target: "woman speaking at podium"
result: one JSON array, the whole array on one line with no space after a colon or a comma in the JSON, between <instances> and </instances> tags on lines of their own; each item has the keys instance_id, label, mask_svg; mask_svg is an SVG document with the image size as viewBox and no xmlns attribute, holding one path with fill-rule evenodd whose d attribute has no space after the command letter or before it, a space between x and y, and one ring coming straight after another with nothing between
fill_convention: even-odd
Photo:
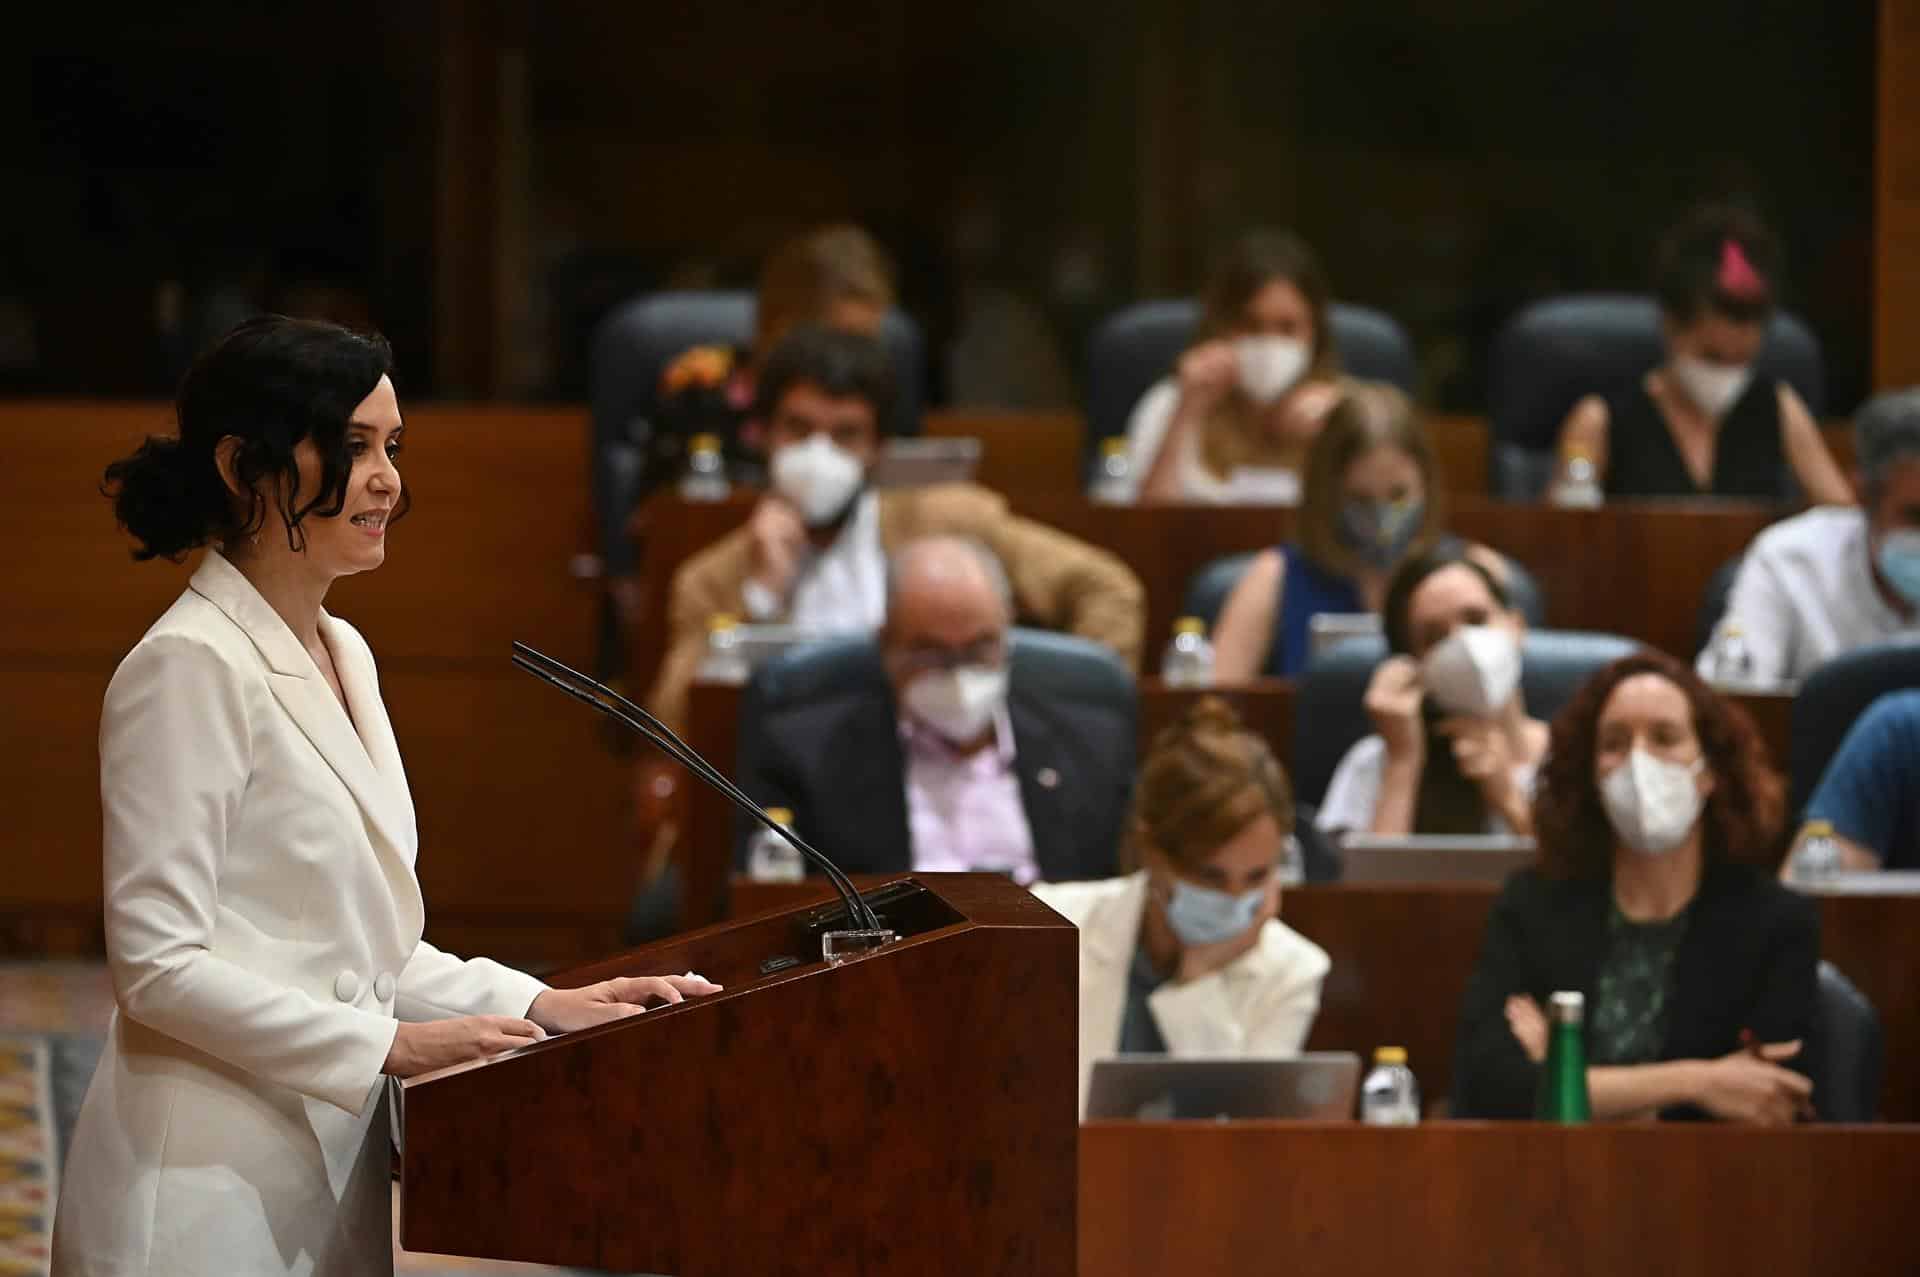
<instances>
[{"instance_id":1,"label":"woman speaking at podium","mask_svg":"<svg viewBox=\"0 0 1920 1277\"><path fill-rule=\"evenodd\" d=\"M390 1158L382 1075L409 1077L714 989L698 976L629 978L563 991L486 959L459 960L424 943L413 806L366 641L321 606L333 580L382 565L387 531L408 507L397 463L404 436L385 340L321 323L268 317L245 322L199 359L178 391L178 437L155 438L107 469L106 486L142 560L209 548L186 590L120 664L106 695L100 732L106 941L118 1008L74 1133L54 1228L52 1270L58 1277L390 1273Z\"/></svg>"}]
</instances>

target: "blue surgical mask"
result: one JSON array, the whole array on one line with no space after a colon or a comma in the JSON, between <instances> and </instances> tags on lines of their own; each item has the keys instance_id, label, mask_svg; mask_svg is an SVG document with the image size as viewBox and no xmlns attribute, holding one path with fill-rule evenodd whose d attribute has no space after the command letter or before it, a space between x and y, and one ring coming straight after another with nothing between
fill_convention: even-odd
<instances>
[{"instance_id":1,"label":"blue surgical mask","mask_svg":"<svg viewBox=\"0 0 1920 1277\"><path fill-rule=\"evenodd\" d=\"M1339 533L1341 540L1370 566L1380 570L1390 569L1399 561L1422 528L1424 517L1424 503L1420 501L1382 502L1350 499L1341 509Z\"/></svg>"},{"instance_id":2,"label":"blue surgical mask","mask_svg":"<svg viewBox=\"0 0 1920 1277\"><path fill-rule=\"evenodd\" d=\"M1261 909L1267 888L1257 887L1239 895L1199 886L1175 877L1165 911L1169 926L1183 945L1197 946L1223 942L1241 934L1249 928Z\"/></svg>"},{"instance_id":3,"label":"blue surgical mask","mask_svg":"<svg viewBox=\"0 0 1920 1277\"><path fill-rule=\"evenodd\" d=\"M1910 607L1920 608L1920 530L1904 528L1891 531L1882 537L1876 555L1876 564L1881 574Z\"/></svg>"}]
</instances>

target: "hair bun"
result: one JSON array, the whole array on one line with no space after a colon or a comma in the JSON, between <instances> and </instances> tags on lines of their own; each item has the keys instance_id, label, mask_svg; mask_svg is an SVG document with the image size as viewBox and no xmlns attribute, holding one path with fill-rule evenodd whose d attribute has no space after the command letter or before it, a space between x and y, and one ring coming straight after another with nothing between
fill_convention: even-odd
<instances>
[{"instance_id":1,"label":"hair bun","mask_svg":"<svg viewBox=\"0 0 1920 1277\"><path fill-rule=\"evenodd\" d=\"M226 493L211 458L197 458L176 437L150 436L132 454L107 466L101 491L113 499L117 522L141 544L133 552L134 559L144 561L159 557L177 559L206 542L213 532L208 510L217 510Z\"/></svg>"}]
</instances>

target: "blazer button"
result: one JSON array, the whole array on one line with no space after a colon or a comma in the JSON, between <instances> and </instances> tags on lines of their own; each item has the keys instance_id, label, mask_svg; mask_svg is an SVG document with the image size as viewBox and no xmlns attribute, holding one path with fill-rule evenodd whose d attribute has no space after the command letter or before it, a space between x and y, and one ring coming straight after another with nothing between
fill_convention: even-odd
<instances>
[{"instance_id":1,"label":"blazer button","mask_svg":"<svg viewBox=\"0 0 1920 1277\"><path fill-rule=\"evenodd\" d=\"M334 985L334 991L337 999L342 1002L351 1003L357 998L360 990L360 980L357 974L349 969L343 969L336 978Z\"/></svg>"},{"instance_id":2,"label":"blazer button","mask_svg":"<svg viewBox=\"0 0 1920 1277\"><path fill-rule=\"evenodd\" d=\"M393 998L395 987L395 978L391 973L382 971L375 978L373 988L376 999L383 1003L389 1001Z\"/></svg>"}]
</instances>

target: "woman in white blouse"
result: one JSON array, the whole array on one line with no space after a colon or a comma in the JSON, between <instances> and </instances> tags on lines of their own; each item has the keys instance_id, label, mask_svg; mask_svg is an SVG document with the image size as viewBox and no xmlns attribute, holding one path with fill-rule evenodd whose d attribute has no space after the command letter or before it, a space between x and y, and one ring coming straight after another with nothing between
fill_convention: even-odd
<instances>
[{"instance_id":1,"label":"woman in white blouse","mask_svg":"<svg viewBox=\"0 0 1920 1277\"><path fill-rule=\"evenodd\" d=\"M1256 231L1242 238L1215 268L1204 295L1202 321L1194 344L1182 355L1174 375L1155 384L1136 405L1127 428L1128 469L1136 501L1214 504L1294 504L1300 499L1299 475L1308 449L1338 394L1338 367L1328 320L1329 289L1319 262L1304 241L1285 231Z\"/></svg>"},{"instance_id":2,"label":"woman in white blouse","mask_svg":"<svg viewBox=\"0 0 1920 1277\"><path fill-rule=\"evenodd\" d=\"M147 560L209 547L188 588L121 662L107 693L100 734L106 935L117 1009L67 1157L52 1243L55 1277L390 1273L390 1162L384 1082L475 1059L716 988L697 976L624 978L564 991L485 959L460 960L424 943L413 806L366 642L321 606L333 579L381 566L388 528L408 507L395 461L404 436L385 341L321 323L266 316L243 324L201 357L180 386L177 437L154 438L106 471L117 514Z\"/></svg>"},{"instance_id":3,"label":"woman in white blouse","mask_svg":"<svg viewBox=\"0 0 1920 1277\"><path fill-rule=\"evenodd\" d=\"M1139 771L1126 853L1136 872L1104 881L1037 885L1033 892L1078 927L1080 943L1080 1104L1084 1113L1093 1062L1118 1052L1184 1055L1292 1056L1301 1050L1312 1027L1330 961L1324 950L1280 921L1280 865L1294 817L1287 777L1263 740L1246 728L1223 701L1208 696L1158 736Z\"/></svg>"},{"instance_id":4,"label":"woman in white blouse","mask_svg":"<svg viewBox=\"0 0 1920 1277\"><path fill-rule=\"evenodd\" d=\"M1547 751L1549 725L1527 714L1520 686L1524 618L1510 604L1504 585L1470 547L1443 546L1406 562L1394 574L1383 605L1383 624L1391 654L1372 675L1364 703L1377 731L1354 745L1340 761L1317 814L1320 827L1330 832L1357 831L1386 835L1461 833L1532 833L1531 802L1533 778Z\"/></svg>"}]
</instances>

